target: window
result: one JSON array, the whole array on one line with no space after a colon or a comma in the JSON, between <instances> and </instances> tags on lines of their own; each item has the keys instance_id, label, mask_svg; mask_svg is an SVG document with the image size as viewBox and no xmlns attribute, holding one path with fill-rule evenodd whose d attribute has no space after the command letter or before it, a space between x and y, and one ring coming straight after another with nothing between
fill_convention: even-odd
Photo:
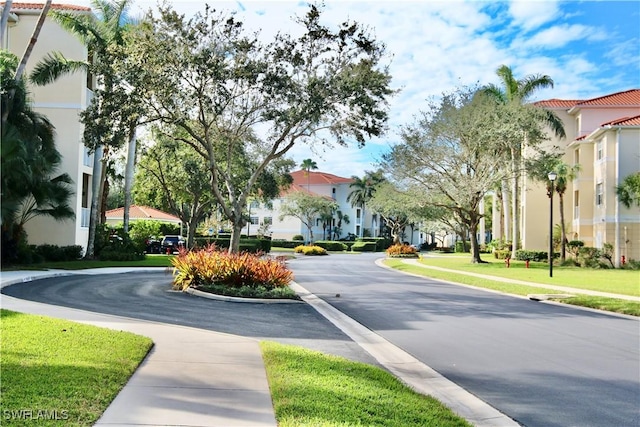
<instances>
[{"instance_id":1,"label":"window","mask_svg":"<svg viewBox=\"0 0 640 427\"><path fill-rule=\"evenodd\" d=\"M599 140L596 145L597 151L597 160L601 160L603 157L603 145L602 140Z\"/></svg>"},{"instance_id":2,"label":"window","mask_svg":"<svg viewBox=\"0 0 640 427\"><path fill-rule=\"evenodd\" d=\"M260 205L258 201L254 200L255 201L251 201L250 206L251 209L255 209L260 207Z\"/></svg>"},{"instance_id":3,"label":"window","mask_svg":"<svg viewBox=\"0 0 640 427\"><path fill-rule=\"evenodd\" d=\"M361 218L361 211L360 209L356 209L356 218L358 221L358 223Z\"/></svg>"},{"instance_id":4,"label":"window","mask_svg":"<svg viewBox=\"0 0 640 427\"><path fill-rule=\"evenodd\" d=\"M601 206L603 203L603 184L601 183L597 183L596 186L596 206Z\"/></svg>"},{"instance_id":5,"label":"window","mask_svg":"<svg viewBox=\"0 0 640 427\"><path fill-rule=\"evenodd\" d=\"M256 216L251 216L250 219L250 223L253 225L259 225L259 218Z\"/></svg>"},{"instance_id":6,"label":"window","mask_svg":"<svg viewBox=\"0 0 640 427\"><path fill-rule=\"evenodd\" d=\"M574 152L574 165L580 164L580 150L578 149L577 148Z\"/></svg>"},{"instance_id":7,"label":"window","mask_svg":"<svg viewBox=\"0 0 640 427\"><path fill-rule=\"evenodd\" d=\"M574 219L578 219L579 217L579 191L577 190L575 191L574 192Z\"/></svg>"},{"instance_id":8,"label":"window","mask_svg":"<svg viewBox=\"0 0 640 427\"><path fill-rule=\"evenodd\" d=\"M272 223L272 217L264 217L263 222L264 225L271 225Z\"/></svg>"}]
</instances>

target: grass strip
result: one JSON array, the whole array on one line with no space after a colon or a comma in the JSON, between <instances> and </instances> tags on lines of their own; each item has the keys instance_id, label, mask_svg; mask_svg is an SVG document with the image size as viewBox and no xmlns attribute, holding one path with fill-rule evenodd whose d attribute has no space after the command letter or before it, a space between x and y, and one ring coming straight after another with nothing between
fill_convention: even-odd
<instances>
[{"instance_id":1,"label":"grass strip","mask_svg":"<svg viewBox=\"0 0 640 427\"><path fill-rule=\"evenodd\" d=\"M272 396L278 427L293 427L384 426L388 427L425 426L471 426L468 422L458 416L434 398L416 393L388 372L373 366L293 346L270 342L260 342Z\"/></svg>"},{"instance_id":2,"label":"grass strip","mask_svg":"<svg viewBox=\"0 0 640 427\"><path fill-rule=\"evenodd\" d=\"M499 282L458 273L447 272L406 264L402 260L392 259L385 259L384 264L392 268L402 271L426 277L458 283L515 295L526 296L530 294L550 294L559 292L547 288ZM554 300L568 304L598 309L627 315L640 316L640 302L610 298L598 297L577 296L570 298L556 299ZM427 261L431 266L431 257ZM446 268L455 268L450 265Z\"/></svg>"},{"instance_id":3,"label":"grass strip","mask_svg":"<svg viewBox=\"0 0 640 427\"><path fill-rule=\"evenodd\" d=\"M63 320L5 310L0 310L2 381L0 385L0 403L3 426L33 425L44 426L90 426L95 423L125 384L144 358L152 346L152 341L148 338L126 332L110 330Z\"/></svg>"},{"instance_id":4,"label":"grass strip","mask_svg":"<svg viewBox=\"0 0 640 427\"><path fill-rule=\"evenodd\" d=\"M120 267L171 267L171 259L174 255L155 255L146 255L145 260L133 261L111 261L89 260L83 260L59 262L48 262L39 264L19 265L14 265L7 269L2 269L3 271L18 270L45 270L50 269L77 270L93 268Z\"/></svg>"},{"instance_id":5,"label":"grass strip","mask_svg":"<svg viewBox=\"0 0 640 427\"><path fill-rule=\"evenodd\" d=\"M554 266L553 273L553 278L549 278L549 267L547 262L530 262L528 269L524 261L511 260L510 268L506 268L504 260L498 260L489 256L483 257L488 263L470 263L470 256L427 256L419 261L427 265L501 277L543 284L549 284L634 296L640 296L640 277L637 270L623 269L597 269L567 266Z\"/></svg>"}]
</instances>

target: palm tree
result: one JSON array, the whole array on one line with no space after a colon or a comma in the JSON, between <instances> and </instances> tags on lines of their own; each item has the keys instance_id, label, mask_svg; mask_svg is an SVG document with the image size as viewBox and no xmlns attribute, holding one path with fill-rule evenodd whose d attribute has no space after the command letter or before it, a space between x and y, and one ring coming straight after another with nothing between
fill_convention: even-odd
<instances>
[{"instance_id":1,"label":"palm tree","mask_svg":"<svg viewBox=\"0 0 640 427\"><path fill-rule=\"evenodd\" d=\"M310 191L310 173L308 173L312 170L317 170L318 168L317 163L311 159L304 159L300 166L305 172L304 171L304 175L307 177L308 185L308 191Z\"/></svg>"},{"instance_id":2,"label":"palm tree","mask_svg":"<svg viewBox=\"0 0 640 427\"><path fill-rule=\"evenodd\" d=\"M559 199L560 219L561 229L561 260L563 263L566 259L566 245L567 241L566 234L566 230L564 214L564 195L567 189L567 183L576 179L580 170L580 165L576 164L572 166L560 161L558 162L553 170L557 175L555 182L555 191L558 195Z\"/></svg>"},{"instance_id":3,"label":"palm tree","mask_svg":"<svg viewBox=\"0 0 640 427\"><path fill-rule=\"evenodd\" d=\"M636 173L626 176L623 180L620 186L616 186L616 193L618 196L620 201L626 208L630 208L634 205L640 207L640 172L636 172Z\"/></svg>"},{"instance_id":4,"label":"palm tree","mask_svg":"<svg viewBox=\"0 0 640 427\"><path fill-rule=\"evenodd\" d=\"M334 239L339 239L341 235L342 231L342 223L348 224L350 223L350 219L348 215L347 214L343 214L342 211L338 210L336 212L337 223L333 230L334 235Z\"/></svg>"},{"instance_id":5,"label":"palm tree","mask_svg":"<svg viewBox=\"0 0 640 427\"><path fill-rule=\"evenodd\" d=\"M370 200L375 192L377 186L385 180L381 171L365 171L364 177L360 178L356 176L352 176L353 181L349 187L354 189L349 194L347 198L347 202L350 202L352 207L358 206L362 207L362 216L363 226L360 231L361 237L364 237L364 226L365 210L367 202Z\"/></svg>"},{"instance_id":6,"label":"palm tree","mask_svg":"<svg viewBox=\"0 0 640 427\"><path fill-rule=\"evenodd\" d=\"M34 69L30 77L35 84L44 85L52 82L64 75L81 70L85 70L95 75L102 88L94 90L94 97L90 106L82 115L82 120L85 125L85 145L92 147L94 151L93 181L89 235L86 254L87 258L93 258L97 225L100 218L100 202L106 179L106 170L103 157L109 146L120 146L124 139L135 141L135 126L130 124L138 119L131 111L134 107L133 102L122 102L126 99L130 100L116 84L114 65L115 61L113 48L124 46L124 35L130 21L127 17L127 10L133 0L91 0L91 7L100 19L95 20L93 16L57 11L53 11L51 15L61 26L77 36L87 47L92 54L91 62L69 60L59 53L54 52L45 57ZM114 129L114 116L119 118L121 129ZM125 222L128 222L128 206L125 201ZM135 147L127 156L135 156ZM129 196L125 195L125 200L130 202L130 187ZM128 167L132 167L133 162L128 162ZM126 173L131 176L132 170Z\"/></svg>"},{"instance_id":7,"label":"palm tree","mask_svg":"<svg viewBox=\"0 0 640 427\"><path fill-rule=\"evenodd\" d=\"M483 91L497 101L504 104L510 103L525 104L535 91L546 88L553 88L554 83L550 76L544 75L530 75L519 80L514 77L512 69L506 65L502 65L495 71L502 83L501 87L492 84L486 85ZM518 249L519 231L518 187L521 173L520 166L523 147L526 141L526 137L516 145L505 147L509 154L511 163L512 181L512 254ZM553 111L545 110L544 123L560 138L564 138L565 134L563 122Z\"/></svg>"},{"instance_id":8,"label":"palm tree","mask_svg":"<svg viewBox=\"0 0 640 427\"><path fill-rule=\"evenodd\" d=\"M72 181L68 174L54 175L61 162L61 156L55 146L55 134L53 125L46 117L33 111L29 104L24 78L17 81L11 77L19 64L17 57L3 51L0 55L0 87L2 110L8 112L1 131L0 184L2 189L0 221L2 225L2 254L4 260L8 256L15 256L18 245L25 237L24 226L29 220L37 216L48 216L58 220L62 220L74 217L74 211L68 204L72 191L70 185Z\"/></svg>"}]
</instances>

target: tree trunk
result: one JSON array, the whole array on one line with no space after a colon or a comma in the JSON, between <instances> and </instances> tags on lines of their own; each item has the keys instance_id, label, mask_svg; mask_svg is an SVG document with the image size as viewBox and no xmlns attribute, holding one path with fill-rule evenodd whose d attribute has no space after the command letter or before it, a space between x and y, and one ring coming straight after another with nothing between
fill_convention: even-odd
<instances>
[{"instance_id":1,"label":"tree trunk","mask_svg":"<svg viewBox=\"0 0 640 427\"><path fill-rule=\"evenodd\" d=\"M564 206L563 193L558 192L559 200L560 217L561 225L561 262L564 262L566 259L566 232L564 214Z\"/></svg>"},{"instance_id":2,"label":"tree trunk","mask_svg":"<svg viewBox=\"0 0 640 427\"><path fill-rule=\"evenodd\" d=\"M124 194L124 204L123 227L125 233L129 233L130 205L131 207L132 197L131 193L133 182L134 169L136 154L136 145L137 141L136 130L136 126L132 125L130 129L130 136L127 154L127 162L125 171Z\"/></svg>"},{"instance_id":3,"label":"tree trunk","mask_svg":"<svg viewBox=\"0 0 640 427\"><path fill-rule=\"evenodd\" d=\"M44 5L37 22L28 45L27 46L23 55L20 63L16 71L15 80L18 81L22 78L28 59L29 59L37 40L51 5L52 0L47 0Z\"/></svg>"},{"instance_id":4,"label":"tree trunk","mask_svg":"<svg viewBox=\"0 0 640 427\"><path fill-rule=\"evenodd\" d=\"M92 192L90 216L89 231L87 246L85 257L87 259L93 259L95 256L95 242L97 227L99 220L100 186L100 178L102 175L102 166L103 146L98 146L94 153L92 184Z\"/></svg>"},{"instance_id":5,"label":"tree trunk","mask_svg":"<svg viewBox=\"0 0 640 427\"><path fill-rule=\"evenodd\" d=\"M519 193L518 189L519 185L519 157L517 152L512 148L512 171L513 175L512 180L512 257L514 257L518 248L519 234Z\"/></svg>"},{"instance_id":6,"label":"tree trunk","mask_svg":"<svg viewBox=\"0 0 640 427\"><path fill-rule=\"evenodd\" d=\"M471 242L471 246L470 250L471 252L471 263L487 263L481 259L479 242L477 236L478 227L479 219L475 219L477 220L472 221L469 227L470 236Z\"/></svg>"},{"instance_id":7,"label":"tree trunk","mask_svg":"<svg viewBox=\"0 0 640 427\"><path fill-rule=\"evenodd\" d=\"M501 191L502 193L502 202L503 210L502 208L503 221L501 225L503 229L502 240L505 242L510 240L510 231L509 227L511 223L509 210L510 210L509 198L508 189L508 184L506 179L502 181Z\"/></svg>"},{"instance_id":8,"label":"tree trunk","mask_svg":"<svg viewBox=\"0 0 640 427\"><path fill-rule=\"evenodd\" d=\"M7 26L9 14L12 7L12 0L6 0L2 13L0 20L0 47L4 48L5 44L4 40L6 33Z\"/></svg>"},{"instance_id":9,"label":"tree trunk","mask_svg":"<svg viewBox=\"0 0 640 427\"><path fill-rule=\"evenodd\" d=\"M241 233L243 228L245 224L233 218L232 223L232 230L229 249L228 252L231 253L239 253L239 245Z\"/></svg>"}]
</instances>

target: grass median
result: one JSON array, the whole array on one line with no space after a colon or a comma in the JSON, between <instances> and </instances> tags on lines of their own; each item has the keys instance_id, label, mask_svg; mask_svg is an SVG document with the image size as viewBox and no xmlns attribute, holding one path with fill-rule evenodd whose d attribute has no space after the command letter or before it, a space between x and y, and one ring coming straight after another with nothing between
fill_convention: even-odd
<instances>
[{"instance_id":1,"label":"grass median","mask_svg":"<svg viewBox=\"0 0 640 427\"><path fill-rule=\"evenodd\" d=\"M2 344L0 348L2 379L0 390L0 405L2 409L2 426L34 425L43 426L90 426L94 424L125 384L144 358L152 346L152 341L148 338L125 332L96 327L69 321L5 310L0 310Z\"/></svg>"},{"instance_id":2,"label":"grass median","mask_svg":"<svg viewBox=\"0 0 640 427\"><path fill-rule=\"evenodd\" d=\"M442 427L465 426L471 425L433 398L416 393L388 372L373 366L297 347L262 341L261 346L269 381L276 418L280 427L322 427L383 425L388 427L421 426L438 426Z\"/></svg>"},{"instance_id":3,"label":"grass median","mask_svg":"<svg viewBox=\"0 0 640 427\"><path fill-rule=\"evenodd\" d=\"M385 259L385 265L398 270L418 275L497 291L509 294L524 296L532 294L557 294L558 292L548 288L502 282L468 275L463 273L476 273L542 284L550 284L588 290L595 290L634 296L640 295L640 286L638 282L638 272L630 270L599 270L564 267L555 267L553 279L548 277L548 266L543 263L531 263L528 270L523 262L512 262L510 268L506 268L504 261L492 260L486 264L471 264L468 257L446 256L423 258L420 262L425 265L456 270L460 272L449 272L407 264L400 259ZM564 303L635 316L640 316L640 302L614 298L596 297L584 295L577 295L571 298L552 298Z\"/></svg>"}]
</instances>

